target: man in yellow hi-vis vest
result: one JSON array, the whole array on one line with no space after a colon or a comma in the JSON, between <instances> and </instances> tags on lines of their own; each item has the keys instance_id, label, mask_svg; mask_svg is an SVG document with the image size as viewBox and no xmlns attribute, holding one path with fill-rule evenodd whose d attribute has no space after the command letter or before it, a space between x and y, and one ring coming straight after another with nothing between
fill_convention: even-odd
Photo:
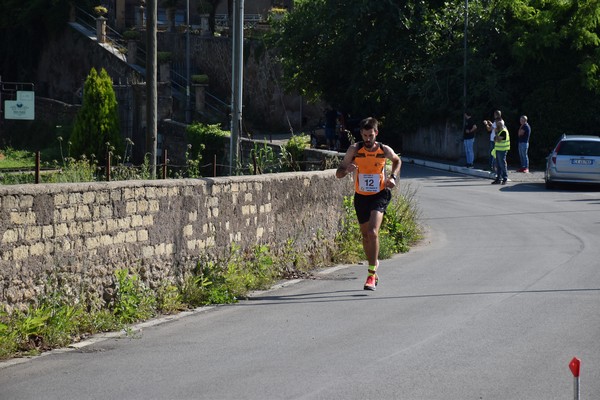
<instances>
[{"instance_id":1,"label":"man in yellow hi-vis vest","mask_svg":"<svg viewBox=\"0 0 600 400\"><path fill-rule=\"evenodd\" d=\"M396 187L401 166L401 159L391 148L376 141L378 133L378 121L371 117L360 121L360 133L363 141L354 144L349 147L336 173L336 178L342 178L354 172L355 189L354 204L361 232L363 247L369 264L367 280L364 285L364 290L375 290L378 282L378 276L376 272L378 267L379 243L379 230L383 220L383 216L391 198L391 188ZM388 158L392 163L390 176L386 176L385 165Z\"/></svg>"},{"instance_id":2,"label":"man in yellow hi-vis vest","mask_svg":"<svg viewBox=\"0 0 600 400\"><path fill-rule=\"evenodd\" d=\"M497 128L497 132L494 140L495 144L493 151L495 154L497 169L496 179L491 184L500 184L505 185L508 179L507 164L506 158L508 152L510 149L510 135L502 120L496 120Z\"/></svg>"}]
</instances>

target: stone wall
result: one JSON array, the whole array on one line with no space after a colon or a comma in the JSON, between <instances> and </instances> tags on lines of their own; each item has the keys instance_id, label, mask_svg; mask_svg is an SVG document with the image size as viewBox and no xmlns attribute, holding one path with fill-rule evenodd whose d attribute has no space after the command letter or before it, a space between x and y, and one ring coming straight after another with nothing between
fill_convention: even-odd
<instances>
[{"instance_id":1,"label":"stone wall","mask_svg":"<svg viewBox=\"0 0 600 400\"><path fill-rule=\"evenodd\" d=\"M68 27L54 40L50 41L44 49L37 69L38 73L36 84L36 94L72 104L79 104L81 100L84 83L91 69L96 68L99 72L101 68L105 69L116 85L139 83L145 81L144 77L127 63L124 56L118 57L105 46L99 45L93 37L88 37L72 27Z\"/></svg>"},{"instance_id":2,"label":"stone wall","mask_svg":"<svg viewBox=\"0 0 600 400\"><path fill-rule=\"evenodd\" d=\"M402 150L404 154L419 155L439 159L458 161L462 159L466 162L462 137L461 127L453 122L447 121L446 124L433 124L427 127L421 127L415 132L404 132L402 136ZM474 147L475 159L485 161L489 158L489 133L485 129L479 128L475 140Z\"/></svg>"},{"instance_id":3,"label":"stone wall","mask_svg":"<svg viewBox=\"0 0 600 400\"><path fill-rule=\"evenodd\" d=\"M333 170L316 172L271 174L208 179L137 181L77 184L52 184L0 186L0 304L11 307L24 307L49 291L58 289L74 296L99 295L108 300L113 287L114 271L121 268L136 268L144 281L155 287L166 280L173 280L195 267L195 261L205 254L214 257L227 254L233 242L246 249L258 244L267 244L275 251L283 249L291 240L296 250L313 256L316 264L326 262L330 255L325 251L338 230L342 213L342 195L352 193L351 179L335 179Z\"/></svg>"},{"instance_id":4,"label":"stone wall","mask_svg":"<svg viewBox=\"0 0 600 400\"><path fill-rule=\"evenodd\" d=\"M316 125L323 116L322 105L308 104L298 93L285 93L283 89L283 79L280 66L271 55L272 51L266 48L263 41L248 39L244 41L243 81L244 129L252 131L256 128L264 131L289 132L292 128L297 134L310 126ZM230 37L203 37L199 35L190 35L191 66L192 74L203 73L208 75L210 82L208 91L226 103L229 103L232 78L232 46ZM183 66L185 62L186 48L186 35L182 33L160 32L157 36L159 50L172 51L174 59L173 64Z\"/></svg>"}]
</instances>

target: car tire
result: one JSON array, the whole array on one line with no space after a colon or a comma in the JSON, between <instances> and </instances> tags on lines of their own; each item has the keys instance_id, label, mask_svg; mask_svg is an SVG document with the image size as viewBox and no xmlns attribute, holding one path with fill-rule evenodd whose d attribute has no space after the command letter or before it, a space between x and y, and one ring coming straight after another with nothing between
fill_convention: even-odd
<instances>
[{"instance_id":1,"label":"car tire","mask_svg":"<svg viewBox=\"0 0 600 400\"><path fill-rule=\"evenodd\" d=\"M557 186L555 184L547 179L545 181L545 188L549 190L553 189Z\"/></svg>"}]
</instances>

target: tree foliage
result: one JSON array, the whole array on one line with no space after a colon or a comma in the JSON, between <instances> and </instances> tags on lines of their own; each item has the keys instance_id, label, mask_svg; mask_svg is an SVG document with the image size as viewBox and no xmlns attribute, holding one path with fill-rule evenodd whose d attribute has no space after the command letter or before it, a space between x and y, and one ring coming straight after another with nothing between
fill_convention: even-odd
<instances>
[{"instance_id":1,"label":"tree foliage","mask_svg":"<svg viewBox=\"0 0 600 400\"><path fill-rule=\"evenodd\" d=\"M193 123L186 128L186 138L190 148L188 152L190 157L199 161L203 161L206 163L200 169L202 176L212 176L212 163L215 157L218 164L224 160L227 141L228 131L222 130L219 124L213 124Z\"/></svg>"},{"instance_id":2,"label":"tree foliage","mask_svg":"<svg viewBox=\"0 0 600 400\"><path fill-rule=\"evenodd\" d=\"M595 111L599 107L600 77L600 0L469 0L467 19L464 0L439 1L401 0L297 0L294 9L280 24L271 37L272 46L278 49L287 87L298 90L309 99L323 99L337 108L356 114L377 116L385 121L384 128L396 130L392 136L440 121L452 120L459 124L462 119L464 95L465 20L467 34L466 105L478 119L489 118L494 108L503 110L510 128L516 132L519 114L528 114L539 145L547 146L561 133L595 133L600 119ZM583 112L587 117L574 120L571 116Z\"/></svg>"},{"instance_id":3,"label":"tree foliage","mask_svg":"<svg viewBox=\"0 0 600 400\"><path fill-rule=\"evenodd\" d=\"M84 84L83 101L82 107L76 117L72 134L70 139L72 144L71 150L75 156L85 155L89 157L93 154L100 160L104 160L108 150L115 151L119 154L122 152L123 142L120 132L119 123L118 106L115 93L112 84L112 80L104 68L98 73L96 69L92 68Z\"/></svg>"}]
</instances>

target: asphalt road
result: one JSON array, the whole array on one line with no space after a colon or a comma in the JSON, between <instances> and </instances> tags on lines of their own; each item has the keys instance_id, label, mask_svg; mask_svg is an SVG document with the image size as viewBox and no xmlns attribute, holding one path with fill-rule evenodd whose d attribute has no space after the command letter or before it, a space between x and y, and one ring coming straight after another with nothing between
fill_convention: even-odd
<instances>
[{"instance_id":1,"label":"asphalt road","mask_svg":"<svg viewBox=\"0 0 600 400\"><path fill-rule=\"evenodd\" d=\"M133 337L105 339L81 348L55 352L14 365L0 365L0 399L430 399L573 399L574 379L568 364L574 356L581 359L581 398L598 398L600 390L600 192L586 188L546 191L541 182L510 182L505 186L490 185L490 180L405 163L402 173L402 187L415 191L428 237L408 253L380 262L380 285L375 293L361 290L366 274L366 266L341 266L321 272L315 279L295 282L234 305L209 308L165 323L147 326Z\"/></svg>"}]
</instances>

